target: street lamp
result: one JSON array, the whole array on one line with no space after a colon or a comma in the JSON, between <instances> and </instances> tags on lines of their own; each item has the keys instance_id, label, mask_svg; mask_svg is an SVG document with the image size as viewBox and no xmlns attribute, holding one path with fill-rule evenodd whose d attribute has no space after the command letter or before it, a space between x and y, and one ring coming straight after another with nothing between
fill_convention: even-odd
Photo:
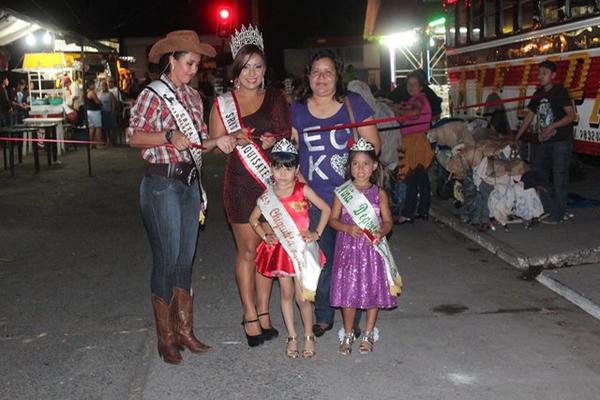
<instances>
[{"instance_id":1,"label":"street lamp","mask_svg":"<svg viewBox=\"0 0 600 400\"><path fill-rule=\"evenodd\" d=\"M46 31L44 34L42 39L44 44L48 45L51 44L52 41L52 37L49 31Z\"/></svg>"},{"instance_id":2,"label":"street lamp","mask_svg":"<svg viewBox=\"0 0 600 400\"><path fill-rule=\"evenodd\" d=\"M384 44L389 47L399 48L400 47L410 47L418 42L418 36L416 31L414 29L407 31L384 36L381 41Z\"/></svg>"},{"instance_id":3,"label":"street lamp","mask_svg":"<svg viewBox=\"0 0 600 400\"><path fill-rule=\"evenodd\" d=\"M384 44L389 49L390 59L391 83L392 89L395 85L396 62L395 53L397 49L402 51L414 45L418 42L418 35L415 29L403 32L389 35L381 37L380 43Z\"/></svg>"},{"instance_id":4,"label":"street lamp","mask_svg":"<svg viewBox=\"0 0 600 400\"><path fill-rule=\"evenodd\" d=\"M33 47L36 43L36 39L32 32L28 33L25 39L26 44L29 46Z\"/></svg>"}]
</instances>

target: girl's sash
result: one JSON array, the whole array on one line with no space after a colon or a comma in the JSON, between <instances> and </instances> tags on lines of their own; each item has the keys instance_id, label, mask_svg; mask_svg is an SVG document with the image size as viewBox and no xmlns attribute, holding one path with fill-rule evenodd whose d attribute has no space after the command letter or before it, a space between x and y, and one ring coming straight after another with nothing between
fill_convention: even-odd
<instances>
[{"instance_id":1,"label":"girl's sash","mask_svg":"<svg viewBox=\"0 0 600 400\"><path fill-rule=\"evenodd\" d=\"M251 143L236 146L236 153L239 158L246 169L259 185L265 189L271 184L271 172L268 159L264 153L256 143ZM240 115L239 107L236 98L232 92L227 92L217 97L216 102L217 110L223 124L228 134L231 134L244 128Z\"/></svg>"},{"instance_id":2,"label":"girl's sash","mask_svg":"<svg viewBox=\"0 0 600 400\"><path fill-rule=\"evenodd\" d=\"M175 122L179 130L189 139L191 143L201 145L201 138L195 126L191 117L185 108L177 99L174 92L168 83L161 79L152 81L147 87L158 95L167 107L172 115ZM196 171L204 205L203 208L206 209L207 203L207 196L201 183L202 149L193 147L188 149L193 160ZM195 174L188 175L188 184L191 184ZM202 214L200 218L202 221Z\"/></svg>"},{"instance_id":3,"label":"girl's sash","mask_svg":"<svg viewBox=\"0 0 600 400\"><path fill-rule=\"evenodd\" d=\"M373 241L373 234L380 228L377 213L365 195L355 188L351 180L336 188L335 193L337 197L352 217L354 223L362 230L369 240ZM375 249L382 257L385 263L387 280L390 294L397 297L400 294L402 286L402 280L390 249L387 239L384 236L379 243L374 245Z\"/></svg>"},{"instance_id":4,"label":"girl's sash","mask_svg":"<svg viewBox=\"0 0 600 400\"><path fill-rule=\"evenodd\" d=\"M314 301L319 277L321 271L320 260L320 254L318 244L314 242L307 243L302 239L301 234L296 224L270 186L257 200L257 204L265 218L272 228L277 238L291 259L295 270L296 276L302 288L302 295L305 300Z\"/></svg>"}]
</instances>

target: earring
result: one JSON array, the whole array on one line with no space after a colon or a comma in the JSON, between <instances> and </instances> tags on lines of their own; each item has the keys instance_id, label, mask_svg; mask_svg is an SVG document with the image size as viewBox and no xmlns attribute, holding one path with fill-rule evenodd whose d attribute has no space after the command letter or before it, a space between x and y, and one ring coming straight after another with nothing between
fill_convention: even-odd
<instances>
[{"instance_id":1,"label":"earring","mask_svg":"<svg viewBox=\"0 0 600 400\"><path fill-rule=\"evenodd\" d=\"M265 84L264 77L261 83L261 90L264 91L265 89Z\"/></svg>"},{"instance_id":2,"label":"earring","mask_svg":"<svg viewBox=\"0 0 600 400\"><path fill-rule=\"evenodd\" d=\"M234 81L234 86L235 90L239 90L240 88L240 82L238 78L237 77Z\"/></svg>"}]
</instances>

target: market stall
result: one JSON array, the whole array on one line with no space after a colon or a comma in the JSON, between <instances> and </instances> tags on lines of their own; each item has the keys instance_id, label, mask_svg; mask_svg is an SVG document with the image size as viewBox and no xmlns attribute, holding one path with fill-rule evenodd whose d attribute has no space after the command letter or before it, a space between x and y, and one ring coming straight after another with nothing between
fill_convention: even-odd
<instances>
[{"instance_id":1,"label":"market stall","mask_svg":"<svg viewBox=\"0 0 600 400\"><path fill-rule=\"evenodd\" d=\"M29 117L23 121L27 124L38 124L51 123L56 124L56 136L59 140L64 139L64 115L72 110L72 99L69 91L62 85L67 77L75 85L77 81L78 71L81 71L81 63L75 60L73 55L62 52L53 52L49 53L25 53L22 66L13 72L26 73L28 77L29 97ZM64 144L60 143L58 149L59 156L65 149Z\"/></svg>"}]
</instances>

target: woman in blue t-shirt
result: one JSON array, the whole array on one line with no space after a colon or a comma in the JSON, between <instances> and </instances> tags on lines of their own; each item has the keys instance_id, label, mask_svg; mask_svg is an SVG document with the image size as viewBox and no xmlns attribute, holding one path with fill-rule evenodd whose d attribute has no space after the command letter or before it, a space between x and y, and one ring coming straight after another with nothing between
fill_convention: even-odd
<instances>
[{"instance_id":1,"label":"woman in blue t-shirt","mask_svg":"<svg viewBox=\"0 0 600 400\"><path fill-rule=\"evenodd\" d=\"M314 131L306 132L307 128L322 127L365 121L373 118L373 111L359 94L346 91L342 77L343 64L331 51L320 51L314 55L307 66L304 81L304 91L300 99L291 104L292 124L292 137L299 145L300 171L311 187L322 198L331 206L333 201L334 189L344 182L345 168L349 152L348 143L353 137L353 131L349 129L337 129L329 131ZM332 264L335 244L335 231L328 227L322 233L319 244L327 259L320 276L317 289L315 305L316 323L313 328L315 336L320 336L326 331L332 328L334 311L330 306L329 297ZM380 150L380 141L375 124L356 128L356 134L374 145L378 154ZM319 212L314 207L309 210L311 227L319 221Z\"/></svg>"}]
</instances>

